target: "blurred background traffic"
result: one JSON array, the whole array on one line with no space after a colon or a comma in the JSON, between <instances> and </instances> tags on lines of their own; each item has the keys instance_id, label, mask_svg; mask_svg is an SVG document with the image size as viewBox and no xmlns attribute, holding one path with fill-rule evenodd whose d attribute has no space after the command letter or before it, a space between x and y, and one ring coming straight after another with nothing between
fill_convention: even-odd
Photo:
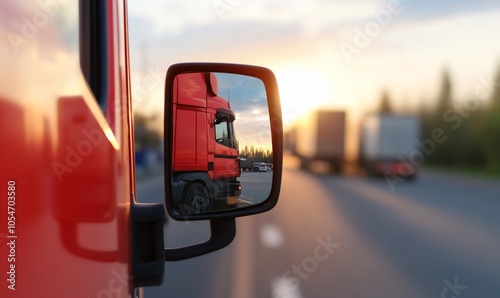
<instances>
[{"instance_id":1,"label":"blurred background traffic","mask_svg":"<svg viewBox=\"0 0 500 298\"><path fill-rule=\"evenodd\" d=\"M227 249L202 257L177 263L167 263L164 287L146 289L147 297L184 297L494 297L500 290L495 280L500 274L500 219L500 77L500 40L496 36L500 28L500 3L492 0L468 1L334 1L273 0L267 1L129 1L133 104L135 121L138 196L141 201L163 201L163 109L165 73L169 65L180 62L199 61L228 62L261 65L275 71L280 91L285 129L285 165L280 203L271 213L239 219L237 239ZM263 144L249 145L239 149L243 164L242 178L272 177L272 151ZM187 245L206 239L210 235L207 222L168 222L165 234L167 246ZM257 171L254 166L264 162L269 170Z\"/></svg>"},{"instance_id":2,"label":"blurred background traffic","mask_svg":"<svg viewBox=\"0 0 500 298\"><path fill-rule=\"evenodd\" d=\"M137 148L161 147L163 83L165 71L173 63L189 61L223 61L263 65L276 72L280 89L286 128L288 132L313 109L334 109L346 112L345 156L348 161L355 161L359 156L361 125L367 115L379 112L417 116L420 122L420 140L431 139L434 129L442 129L447 140L438 146L433 154L425 157L426 164L444 167L491 173L499 172L499 125L496 120L500 107L500 94L498 87L500 79L499 42L495 33L500 24L498 18L499 5L493 1L484 0L477 3L461 1L435 3L431 1L312 1L289 0L257 1L220 1L211 2L151 1L130 2L129 6L134 110L137 116Z\"/></svg>"}]
</instances>

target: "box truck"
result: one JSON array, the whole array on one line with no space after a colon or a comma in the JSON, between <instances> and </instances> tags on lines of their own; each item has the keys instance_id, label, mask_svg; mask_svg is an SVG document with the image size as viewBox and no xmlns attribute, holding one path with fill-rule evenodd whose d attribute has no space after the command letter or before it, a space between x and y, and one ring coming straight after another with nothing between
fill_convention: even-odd
<instances>
[{"instance_id":1,"label":"box truck","mask_svg":"<svg viewBox=\"0 0 500 298\"><path fill-rule=\"evenodd\" d=\"M416 173L416 164L411 161L411 155L418 150L417 146L420 135L420 122L418 118L414 116L400 116L385 114L375 114L367 117L362 121L361 127L359 157L361 167L370 175L395 175L408 178L413 177Z\"/></svg>"},{"instance_id":2,"label":"box truck","mask_svg":"<svg viewBox=\"0 0 500 298\"><path fill-rule=\"evenodd\" d=\"M340 173L344 164L345 158L344 153L345 137L346 115L344 111L326 110L317 110L312 112L291 130L292 135L287 136L287 140L292 143L287 145L292 148L292 152L300 158L302 168L309 169L312 162L320 161L329 164L332 171L336 173Z\"/></svg>"}]
</instances>

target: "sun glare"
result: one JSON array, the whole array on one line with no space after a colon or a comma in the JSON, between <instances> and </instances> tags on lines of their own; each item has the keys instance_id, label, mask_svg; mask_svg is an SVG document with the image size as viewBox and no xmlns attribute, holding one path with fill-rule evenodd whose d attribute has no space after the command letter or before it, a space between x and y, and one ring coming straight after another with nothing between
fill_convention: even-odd
<instances>
[{"instance_id":1,"label":"sun glare","mask_svg":"<svg viewBox=\"0 0 500 298\"><path fill-rule=\"evenodd\" d=\"M308 68L294 68L281 71L276 71L276 75L279 89L285 125L290 124L308 112L319 107L335 106L338 102L335 97L334 87L335 83L333 76L320 69Z\"/></svg>"}]
</instances>

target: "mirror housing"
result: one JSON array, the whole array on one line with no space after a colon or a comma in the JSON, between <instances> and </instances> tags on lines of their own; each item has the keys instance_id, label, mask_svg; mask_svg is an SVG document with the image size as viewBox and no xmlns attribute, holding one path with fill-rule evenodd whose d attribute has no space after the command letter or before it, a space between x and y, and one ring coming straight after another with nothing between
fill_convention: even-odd
<instances>
[{"instance_id":1,"label":"mirror housing","mask_svg":"<svg viewBox=\"0 0 500 298\"><path fill-rule=\"evenodd\" d=\"M219 124L225 120L232 122L235 120L235 116L234 112L228 109L220 108L217 111L216 115L216 119L215 124Z\"/></svg>"},{"instance_id":2,"label":"mirror housing","mask_svg":"<svg viewBox=\"0 0 500 298\"><path fill-rule=\"evenodd\" d=\"M165 161L165 197L167 212L173 219L181 221L200 220L221 220L265 212L273 208L277 202L281 185L283 150L283 133L281 109L277 84L274 74L267 68L246 65L217 63L184 63L172 65L168 70L166 76L165 91L164 135L165 145L164 151ZM214 78L213 73L226 73L253 77L261 80L265 88L270 121L270 128L273 156L273 171L270 194L264 201L251 206L203 213L181 213L174 202L174 197L186 195L173 187L173 169L174 115L173 111L174 97L174 81L179 74L204 73L211 93L217 94L217 82ZM219 117L234 121L234 113L230 110L217 112L217 122Z\"/></svg>"}]
</instances>

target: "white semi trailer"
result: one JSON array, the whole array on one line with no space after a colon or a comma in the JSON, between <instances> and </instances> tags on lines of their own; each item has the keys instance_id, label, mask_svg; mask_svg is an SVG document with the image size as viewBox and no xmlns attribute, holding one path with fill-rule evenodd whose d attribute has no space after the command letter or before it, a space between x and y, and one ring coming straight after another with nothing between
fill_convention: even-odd
<instances>
[{"instance_id":1,"label":"white semi trailer","mask_svg":"<svg viewBox=\"0 0 500 298\"><path fill-rule=\"evenodd\" d=\"M414 162L412 157L419 150L417 146L420 135L420 122L418 118L414 116L400 116L384 114L369 115L362 121L360 139L360 161L362 166L369 175L395 175L408 178L413 177L416 173L418 164Z\"/></svg>"},{"instance_id":2,"label":"white semi trailer","mask_svg":"<svg viewBox=\"0 0 500 298\"><path fill-rule=\"evenodd\" d=\"M344 111L326 110L317 110L312 112L295 126L293 140L293 152L300 158L301 162L302 168L308 169L311 162L319 161L329 164L332 171L336 173L341 173L345 160L345 142L346 114Z\"/></svg>"}]
</instances>

